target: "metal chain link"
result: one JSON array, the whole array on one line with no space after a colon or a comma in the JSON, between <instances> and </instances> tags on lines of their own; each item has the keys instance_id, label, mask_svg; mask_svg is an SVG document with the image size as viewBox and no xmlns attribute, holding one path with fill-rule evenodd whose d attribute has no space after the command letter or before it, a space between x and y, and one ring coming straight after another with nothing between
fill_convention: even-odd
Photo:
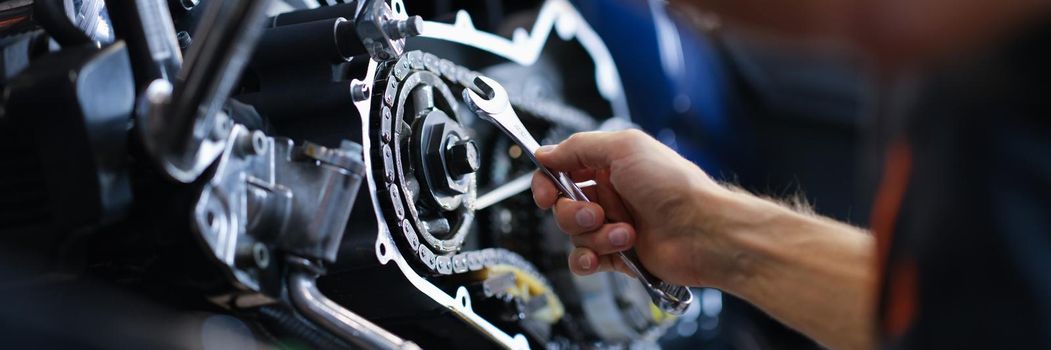
<instances>
[{"instance_id":1,"label":"metal chain link","mask_svg":"<svg viewBox=\"0 0 1051 350\"><path fill-rule=\"evenodd\" d=\"M401 233L419 262L433 274L447 276L482 270L487 267L498 265L510 265L539 280L548 290L554 290L545 276L538 271L534 265L515 252L501 248L492 248L441 255L435 254L427 245L420 242L420 238L408 219L396 184L393 154L390 144L396 141L391 110L394 106L400 85L415 72L428 71L439 76L447 83L461 89L468 83L472 82L479 73L432 54L419 51L409 51L396 61L381 64L377 76L387 75L386 81L377 78L377 85L385 84L384 89L376 89L376 95L381 97L379 112L381 125L377 139L382 149L383 167L382 176L386 183L389 203L397 220L389 220L398 223L391 230ZM572 128L581 130L594 127L594 121L581 111L556 103L515 98L511 103L526 115L557 123L563 123Z\"/></svg>"}]
</instances>

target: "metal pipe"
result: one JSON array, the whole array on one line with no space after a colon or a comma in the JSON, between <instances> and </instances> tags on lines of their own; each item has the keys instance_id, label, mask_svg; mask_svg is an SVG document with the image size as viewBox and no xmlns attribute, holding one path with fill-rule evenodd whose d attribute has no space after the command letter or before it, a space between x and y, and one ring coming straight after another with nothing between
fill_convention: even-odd
<instances>
[{"instance_id":1,"label":"metal pipe","mask_svg":"<svg viewBox=\"0 0 1051 350\"><path fill-rule=\"evenodd\" d=\"M263 30L269 0L211 1L197 30L198 36L187 52L184 63L173 84L169 79L156 79L147 87L148 107L139 113L146 116L143 125L143 140L148 150L164 169L166 174L178 181L188 183L194 181L223 150L219 143L229 131L220 112L238 81Z\"/></svg>"},{"instance_id":2,"label":"metal pipe","mask_svg":"<svg viewBox=\"0 0 1051 350\"><path fill-rule=\"evenodd\" d=\"M172 145L178 153L191 151L197 143L192 141L193 136L201 134L199 128L212 126L209 122L223 105L240 77L263 30L262 25L266 18L266 9L270 1L266 0L214 1L207 5L204 17L197 31L198 35L187 53L184 66L176 83L171 105L166 117L171 118L171 133L177 137L177 142Z\"/></svg>"},{"instance_id":3,"label":"metal pipe","mask_svg":"<svg viewBox=\"0 0 1051 350\"><path fill-rule=\"evenodd\" d=\"M293 269L288 278L288 292L294 306L302 315L343 339L356 345L369 349L420 349L416 344L405 340L393 334L350 311L324 296L316 286L316 274L310 271L307 267L310 263L300 258L294 258L293 263Z\"/></svg>"}]
</instances>

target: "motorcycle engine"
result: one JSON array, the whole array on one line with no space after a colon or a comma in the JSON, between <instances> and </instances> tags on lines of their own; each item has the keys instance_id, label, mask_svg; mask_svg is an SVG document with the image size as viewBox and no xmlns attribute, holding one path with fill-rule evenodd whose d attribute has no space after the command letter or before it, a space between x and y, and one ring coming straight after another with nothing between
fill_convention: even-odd
<instances>
[{"instance_id":1,"label":"motorcycle engine","mask_svg":"<svg viewBox=\"0 0 1051 350\"><path fill-rule=\"evenodd\" d=\"M0 2L0 46L4 47L0 125L0 152L6 164L0 175L0 237L11 284L52 290L90 288L102 295L130 295L153 308L201 315L199 325L221 325L225 347L233 338L280 346L297 343L310 348L597 348L651 345L676 319L654 306L635 279L616 273L574 276L565 264L572 245L548 214L536 208L528 191L533 167L521 148L466 108L460 97L466 84L481 74L500 81L529 131L544 143L555 143L575 132L632 127L616 64L600 38L568 0L475 2L392 0L323 1L209 0L47 1L11 0ZM134 318L122 298L108 298L97 310L117 324ZM156 337L139 346L183 348L184 332L175 337ZM79 333L62 338L98 345ZM12 289L31 299L33 289Z\"/></svg>"}]
</instances>

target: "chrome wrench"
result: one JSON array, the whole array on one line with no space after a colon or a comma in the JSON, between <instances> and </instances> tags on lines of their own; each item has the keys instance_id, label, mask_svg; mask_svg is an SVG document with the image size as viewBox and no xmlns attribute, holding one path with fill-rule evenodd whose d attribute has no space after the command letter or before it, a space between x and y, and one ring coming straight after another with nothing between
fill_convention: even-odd
<instances>
[{"instance_id":1,"label":"chrome wrench","mask_svg":"<svg viewBox=\"0 0 1051 350\"><path fill-rule=\"evenodd\" d=\"M506 90L497 82L487 77L479 76L474 79L472 86L468 86L463 92L463 97L469 108L482 118L494 124L515 142L532 161L542 173L549 177L563 194L572 200L591 202L584 193L568 175L562 172L553 172L536 159L535 154L540 145L524 126L511 105ZM688 287L668 283L658 278L646 270L639 260L636 251L632 249L626 252L619 252L619 257L646 289L654 304L664 311L676 315L683 314L694 298Z\"/></svg>"}]
</instances>

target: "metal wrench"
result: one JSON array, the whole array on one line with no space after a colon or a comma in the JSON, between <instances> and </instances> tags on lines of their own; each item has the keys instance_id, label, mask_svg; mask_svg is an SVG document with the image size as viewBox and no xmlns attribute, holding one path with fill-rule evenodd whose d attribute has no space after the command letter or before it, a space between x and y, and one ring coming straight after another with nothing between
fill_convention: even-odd
<instances>
[{"instance_id":1,"label":"metal wrench","mask_svg":"<svg viewBox=\"0 0 1051 350\"><path fill-rule=\"evenodd\" d=\"M520 146L541 172L550 178L562 193L572 200L591 202L584 193L568 175L562 172L553 172L536 159L535 154L540 145L524 126L511 105L506 90L497 82L487 77L479 76L474 79L473 85L463 90L463 97L470 109L484 119L494 124ZM621 259L643 285L651 298L654 304L664 311L676 315L683 314L694 298L688 287L668 283L658 278L645 269L639 260L634 249L625 252L618 253Z\"/></svg>"}]
</instances>

